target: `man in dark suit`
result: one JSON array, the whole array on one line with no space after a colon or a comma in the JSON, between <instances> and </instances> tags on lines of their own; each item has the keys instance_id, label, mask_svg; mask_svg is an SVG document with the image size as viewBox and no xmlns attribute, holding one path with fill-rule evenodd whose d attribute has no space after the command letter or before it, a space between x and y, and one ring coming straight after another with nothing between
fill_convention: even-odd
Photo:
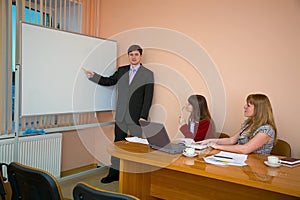
<instances>
[{"instance_id":1,"label":"man in dark suit","mask_svg":"<svg viewBox=\"0 0 300 200\"><path fill-rule=\"evenodd\" d=\"M113 75L109 77L104 77L94 72L84 70L89 80L104 86L109 86L116 85L117 89L117 100L115 118L115 137L114 142L124 140L127 136L129 131L130 136L142 137L142 131L138 120L147 120L153 97L154 83L153 72L142 65L141 61L143 50L139 45L131 45L128 50L129 65L119 67ZM107 176L101 179L101 183L109 183L119 179L119 159L112 157L111 160L112 165Z\"/></svg>"}]
</instances>

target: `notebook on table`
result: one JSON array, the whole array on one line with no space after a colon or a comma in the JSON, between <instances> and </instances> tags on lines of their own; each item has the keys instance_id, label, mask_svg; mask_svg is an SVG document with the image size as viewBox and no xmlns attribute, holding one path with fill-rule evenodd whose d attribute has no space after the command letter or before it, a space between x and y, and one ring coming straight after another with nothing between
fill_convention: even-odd
<instances>
[{"instance_id":1,"label":"notebook on table","mask_svg":"<svg viewBox=\"0 0 300 200\"><path fill-rule=\"evenodd\" d=\"M163 124L161 123L139 120L142 129L145 136L148 141L150 147L154 149L166 152L172 154L181 154L185 148L182 144L178 144L172 143L166 130Z\"/></svg>"}]
</instances>

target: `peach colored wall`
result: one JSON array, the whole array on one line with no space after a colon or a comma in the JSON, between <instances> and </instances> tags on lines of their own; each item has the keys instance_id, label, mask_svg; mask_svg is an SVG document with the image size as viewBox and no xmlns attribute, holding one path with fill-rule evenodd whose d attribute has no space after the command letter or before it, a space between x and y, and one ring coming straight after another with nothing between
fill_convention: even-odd
<instances>
[{"instance_id":1,"label":"peach colored wall","mask_svg":"<svg viewBox=\"0 0 300 200\"><path fill-rule=\"evenodd\" d=\"M62 162L61 171L65 171L85 166L96 163L100 163L106 165L110 165L110 156L107 150L109 146L112 142L114 138L114 125L106 125L108 126L92 127L90 128L63 132L62 149ZM102 112L98 113L96 118L91 120L90 123L111 122L113 121L113 116L112 112Z\"/></svg>"},{"instance_id":2,"label":"peach colored wall","mask_svg":"<svg viewBox=\"0 0 300 200\"><path fill-rule=\"evenodd\" d=\"M128 0L124 1L116 0L101 0L101 37L115 39L119 45L119 64L126 64L128 59L124 55L127 47L132 43L138 43L145 48L143 63L155 72L155 80L158 84L155 89L154 105L151 111L151 118L165 122L170 133L175 136L177 132L177 120L181 107L190 93L200 93L206 95L219 130L232 135L239 129L241 123L244 119L242 109L246 97L249 93L260 92L267 94L272 102L278 130L278 137L291 143L293 156L300 157L299 135L297 126L300 109L298 102L300 95L298 91L300 70L300 0L164 0L146 0L140 1Z\"/></svg>"},{"instance_id":3,"label":"peach colored wall","mask_svg":"<svg viewBox=\"0 0 300 200\"><path fill-rule=\"evenodd\" d=\"M90 164L99 163L107 165L110 165L110 157L107 151L108 146L110 145L113 140L113 127L111 124L110 126L90 128L81 130L64 132L63 135L62 163L61 170L62 171L70 170L76 168L89 165Z\"/></svg>"}]
</instances>

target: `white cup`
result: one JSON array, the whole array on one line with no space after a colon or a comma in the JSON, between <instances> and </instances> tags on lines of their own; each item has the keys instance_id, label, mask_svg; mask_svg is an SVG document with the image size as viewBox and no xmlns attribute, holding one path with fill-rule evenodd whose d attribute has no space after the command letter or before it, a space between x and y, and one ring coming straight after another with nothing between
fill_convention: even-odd
<instances>
[{"instance_id":1,"label":"white cup","mask_svg":"<svg viewBox=\"0 0 300 200\"><path fill-rule=\"evenodd\" d=\"M276 156L268 156L268 163L271 164L279 164L279 158Z\"/></svg>"},{"instance_id":2,"label":"white cup","mask_svg":"<svg viewBox=\"0 0 300 200\"><path fill-rule=\"evenodd\" d=\"M184 152L186 155L194 155L195 153L195 149L190 147L189 147L185 149Z\"/></svg>"}]
</instances>

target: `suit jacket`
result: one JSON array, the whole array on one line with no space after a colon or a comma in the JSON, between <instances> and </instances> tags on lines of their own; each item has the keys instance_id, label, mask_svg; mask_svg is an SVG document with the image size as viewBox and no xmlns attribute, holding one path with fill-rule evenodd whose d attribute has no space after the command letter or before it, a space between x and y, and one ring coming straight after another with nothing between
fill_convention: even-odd
<instances>
[{"instance_id":1,"label":"suit jacket","mask_svg":"<svg viewBox=\"0 0 300 200\"><path fill-rule=\"evenodd\" d=\"M136 73L130 85L129 82L129 75L130 65L126 65L118 68L118 69L114 74L109 77L104 77L96 73L94 75L90 80L104 86L109 86L116 85L117 89L117 99L115 119L118 122L122 122L123 120L130 121L132 120L133 123L139 124L138 121L141 118L147 119L152 102L154 86L154 79L153 72L141 65L139 69Z\"/></svg>"}]
</instances>

